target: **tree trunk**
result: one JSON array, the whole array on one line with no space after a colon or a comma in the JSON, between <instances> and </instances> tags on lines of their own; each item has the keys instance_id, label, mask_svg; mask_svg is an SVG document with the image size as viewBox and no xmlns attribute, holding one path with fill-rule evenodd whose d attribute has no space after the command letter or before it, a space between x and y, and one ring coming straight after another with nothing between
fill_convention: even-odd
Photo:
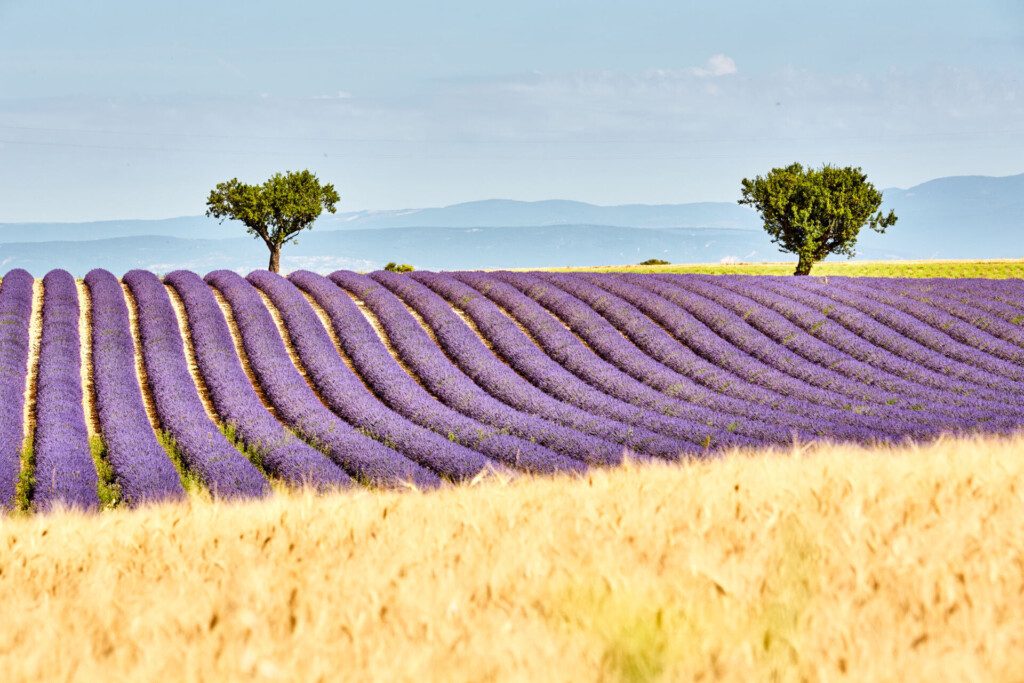
<instances>
[{"instance_id":1,"label":"tree trunk","mask_svg":"<svg viewBox=\"0 0 1024 683\"><path fill-rule=\"evenodd\" d=\"M278 273L280 268L280 255L281 249L280 245L275 245L270 247L270 256L268 269L272 272Z\"/></svg>"},{"instance_id":2,"label":"tree trunk","mask_svg":"<svg viewBox=\"0 0 1024 683\"><path fill-rule=\"evenodd\" d=\"M809 275L814 262L811 258L800 254L799 260L794 275L801 276Z\"/></svg>"}]
</instances>

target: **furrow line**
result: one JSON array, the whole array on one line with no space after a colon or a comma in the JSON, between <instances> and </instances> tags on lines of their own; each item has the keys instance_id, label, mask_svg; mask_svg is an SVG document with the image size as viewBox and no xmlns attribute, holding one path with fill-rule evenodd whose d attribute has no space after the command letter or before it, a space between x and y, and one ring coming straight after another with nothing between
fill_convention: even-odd
<instances>
[{"instance_id":1,"label":"furrow line","mask_svg":"<svg viewBox=\"0 0 1024 683\"><path fill-rule=\"evenodd\" d=\"M128 312L129 322L134 350L134 367L141 391L143 404L147 417L154 432L158 439L164 434L156 409L150 386L149 379L142 355L138 316L137 303L131 291L125 283L120 282Z\"/></svg>"},{"instance_id":2,"label":"furrow line","mask_svg":"<svg viewBox=\"0 0 1024 683\"><path fill-rule=\"evenodd\" d=\"M82 400L86 426L90 441L96 437L102 438L102 432L97 407L96 390L94 378L93 357L93 342L92 297L88 287L83 280L76 279L75 283L79 302L79 336L81 348L81 356L80 373L82 385Z\"/></svg>"},{"instance_id":3,"label":"furrow line","mask_svg":"<svg viewBox=\"0 0 1024 683\"><path fill-rule=\"evenodd\" d=\"M269 412L279 421L283 422L276 408L266 395L254 372L250 359L240 339L236 321L230 306L216 288L209 287L223 315L228 327L238 360L245 374L264 407ZM180 308L181 313L184 313L184 309ZM178 301L181 304L179 296Z\"/></svg>"},{"instance_id":4,"label":"furrow line","mask_svg":"<svg viewBox=\"0 0 1024 683\"><path fill-rule=\"evenodd\" d=\"M343 288L337 287L339 295L348 297L354 304L367 321L391 356L400 367L423 388L429 391L423 380L418 374L402 357L396 348L378 317L366 303L353 293Z\"/></svg>"},{"instance_id":5,"label":"furrow line","mask_svg":"<svg viewBox=\"0 0 1024 683\"><path fill-rule=\"evenodd\" d=\"M366 430L357 428L334 412L296 367L267 308L250 283L233 271L220 270L209 273L204 280L221 293L233 312L238 338L248 351L255 375L266 388L268 395L294 430L315 444L360 481L372 485L402 488L409 487L432 488L442 483L438 476L389 446L371 437Z\"/></svg>"},{"instance_id":6,"label":"furrow line","mask_svg":"<svg viewBox=\"0 0 1024 683\"><path fill-rule=\"evenodd\" d=\"M164 284L150 271L134 270L124 275L124 281L131 290L137 303L140 344L159 421L173 441L176 453L181 453L180 462L187 464L180 471L197 476L216 498L250 498L264 496L272 492L267 480L251 461L228 440L204 403L199 384L190 370L187 349L181 329L182 321Z\"/></svg>"},{"instance_id":7,"label":"furrow line","mask_svg":"<svg viewBox=\"0 0 1024 683\"><path fill-rule=\"evenodd\" d=\"M34 451L35 435L37 423L37 407L39 367L41 356L42 322L42 307L45 295L45 286L40 278L33 281L33 295L29 334L29 354L27 368L25 404L24 409L25 421L24 442L22 449L17 496L19 507L27 511L30 507L31 497L34 492L36 463Z\"/></svg>"},{"instance_id":8,"label":"furrow line","mask_svg":"<svg viewBox=\"0 0 1024 683\"><path fill-rule=\"evenodd\" d=\"M371 276L420 313L463 371L492 395L509 405L563 425L579 432L620 444L639 453L674 459L681 453L691 453L710 444L711 431L705 426L690 424L692 430L681 440L652 432L641 422L619 420L609 415L600 415L590 408L578 405L578 400L564 400L541 389L519 373L519 368L487 349L473 333L453 314L451 304L422 282L427 276L415 277L377 273ZM530 345L537 354L543 352Z\"/></svg>"},{"instance_id":9,"label":"furrow line","mask_svg":"<svg viewBox=\"0 0 1024 683\"><path fill-rule=\"evenodd\" d=\"M518 470L536 473L547 473L555 471L582 471L586 467L580 462L563 456L535 443L525 440L472 418L443 403L439 397L416 381L398 366L363 314L349 297L339 293L337 285L325 277L306 271L291 273L289 280L312 298L326 316L333 330L345 334L337 338L367 382L373 386L381 401L410 420L439 434L456 443L470 447Z\"/></svg>"},{"instance_id":10,"label":"furrow line","mask_svg":"<svg viewBox=\"0 0 1024 683\"><path fill-rule=\"evenodd\" d=\"M168 285L162 284L168 294L182 341L184 354L186 359L186 365L207 416L213 424L222 429L223 425L219 415L212 401L209 390L200 372L196 357L190 328L187 322L187 316L180 298L175 290Z\"/></svg>"},{"instance_id":11,"label":"furrow line","mask_svg":"<svg viewBox=\"0 0 1024 683\"><path fill-rule=\"evenodd\" d=\"M174 271L166 276L165 281L179 297L190 328L190 343L214 407L223 420L225 436L279 487L310 488L320 491L336 490L352 484L352 480L325 455L305 442L283 424L280 417L271 412L261 400L254 386L254 378L246 373L226 320L210 287L197 274L187 271Z\"/></svg>"},{"instance_id":12,"label":"furrow line","mask_svg":"<svg viewBox=\"0 0 1024 683\"><path fill-rule=\"evenodd\" d=\"M41 279L35 279L33 283L32 302L32 311L29 330L29 351L28 368L26 380L26 396L24 410L26 448L31 450L36 426L36 399L38 391L38 378L42 332L42 306L45 294L44 284Z\"/></svg>"},{"instance_id":13,"label":"furrow line","mask_svg":"<svg viewBox=\"0 0 1024 683\"><path fill-rule=\"evenodd\" d=\"M300 289L301 293L317 317L332 343L340 359L355 377L359 379L366 389L380 399L379 394L360 372L344 348L326 313L309 293ZM268 298L263 294L264 302Z\"/></svg>"},{"instance_id":14,"label":"furrow line","mask_svg":"<svg viewBox=\"0 0 1024 683\"><path fill-rule=\"evenodd\" d=\"M343 415L395 444L395 448L411 459L454 481L467 481L495 465L482 453L457 443L415 423L389 407L343 364L333 357L334 348L319 321L296 286L281 276L263 271L251 273L246 284L260 295L263 305L277 321L278 333L286 336L296 361L306 368L317 390L336 414Z\"/></svg>"},{"instance_id":15,"label":"furrow line","mask_svg":"<svg viewBox=\"0 0 1024 683\"><path fill-rule=\"evenodd\" d=\"M397 348L431 386L433 394L460 412L544 445L565 455L592 464L616 464L622 461L625 449L620 445L570 428L532 413L515 408L508 402L498 399L459 366L436 339L432 338L408 308L404 301L375 279L347 271L338 271L329 276L337 285L358 295L381 316L381 322L392 336ZM490 381L492 391L503 388ZM514 371L501 364L509 373Z\"/></svg>"},{"instance_id":16,"label":"furrow line","mask_svg":"<svg viewBox=\"0 0 1024 683\"><path fill-rule=\"evenodd\" d=\"M258 288L254 288L260 300L269 314L280 337L288 356L296 370L303 378L312 391L319 397L326 407L330 407L329 403L324 399L319 390L316 383L303 363L297 351L293 340L277 308L263 291ZM227 305L226 301L221 300L222 306ZM234 336L237 327L233 331Z\"/></svg>"},{"instance_id":17,"label":"furrow line","mask_svg":"<svg viewBox=\"0 0 1024 683\"><path fill-rule=\"evenodd\" d=\"M88 347L95 412L100 433L92 439L91 445L99 479L99 496L104 507L115 507L123 502L133 507L149 503L180 499L184 493L180 479L168 455L161 446L145 412L137 375L134 369L135 350L124 292L116 277L107 270L95 269L86 274L84 282L88 294L90 343Z\"/></svg>"}]
</instances>

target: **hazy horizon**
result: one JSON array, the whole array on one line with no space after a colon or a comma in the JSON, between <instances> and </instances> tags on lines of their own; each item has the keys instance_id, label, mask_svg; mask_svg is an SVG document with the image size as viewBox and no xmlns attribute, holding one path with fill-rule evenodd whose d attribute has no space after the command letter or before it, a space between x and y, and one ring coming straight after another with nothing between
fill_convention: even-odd
<instances>
[{"instance_id":1,"label":"hazy horizon","mask_svg":"<svg viewBox=\"0 0 1024 683\"><path fill-rule=\"evenodd\" d=\"M641 207L674 206L694 204L731 204L736 202L727 200L698 200L690 202L666 202L662 203L642 202L625 202L613 204L607 203L589 202L569 197L553 197L525 200L512 197L483 197L444 205L379 207L355 210L339 210L333 217L329 214L324 214L323 219L336 218L346 214L415 212L424 210L445 209L466 205L481 204L496 202L525 204L566 203L585 204L600 208L611 208L633 206ZM58 223L81 224L126 221L156 221L198 217L202 215L202 211L191 214L178 214L145 218L136 216L117 216L77 221L73 220L59 221L40 220L36 221L10 221L0 220L0 225L25 224L54 224ZM1024 172L1000 176L992 176L979 174L967 176L950 176L954 178L985 178L1000 179L1024 176ZM885 191L905 191L918 185L903 187L891 187L879 188ZM920 185L936 180L943 180L951 177L925 179ZM744 210L755 213L753 209L743 206Z\"/></svg>"}]
</instances>

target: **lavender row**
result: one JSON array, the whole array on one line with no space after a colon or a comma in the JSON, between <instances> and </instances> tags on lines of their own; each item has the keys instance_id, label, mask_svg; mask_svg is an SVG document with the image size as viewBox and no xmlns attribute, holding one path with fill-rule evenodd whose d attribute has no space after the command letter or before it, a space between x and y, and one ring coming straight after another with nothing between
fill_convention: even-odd
<instances>
[{"instance_id":1,"label":"lavender row","mask_svg":"<svg viewBox=\"0 0 1024 683\"><path fill-rule=\"evenodd\" d=\"M0 459L0 511L12 509L20 467L20 455L24 440L24 420L25 394L29 352L29 332L32 310L34 280L29 273L21 269L16 269L7 273L0 284L0 398Z\"/></svg>"},{"instance_id":2,"label":"lavender row","mask_svg":"<svg viewBox=\"0 0 1024 683\"><path fill-rule=\"evenodd\" d=\"M694 389L694 377L684 374L686 367L677 363L684 346L670 339L671 353L653 358L635 345L592 308L578 298L537 276L524 274L496 273L493 277L513 285L570 327L575 334L606 360L635 378L646 383L669 398ZM807 419L830 414L830 435L848 439L871 440L886 438L888 434L884 426L857 424L858 416L807 404L799 407L809 428L814 429L815 421ZM757 374L749 371L749 365L756 365L756 360L727 347L728 353L740 360L730 370ZM775 406L784 409L788 408L794 416L799 415L798 408L786 397L779 395ZM624 301L606 292L600 295L620 311L628 310ZM676 364L676 368L669 367L664 361ZM575 289L581 295L584 291L583 287ZM600 299L592 298L597 306ZM739 405L733 404L740 415ZM824 431L824 426L817 426L818 430Z\"/></svg>"},{"instance_id":3,"label":"lavender row","mask_svg":"<svg viewBox=\"0 0 1024 683\"><path fill-rule=\"evenodd\" d=\"M554 397L597 416L645 427L655 432L683 439L709 448L750 443L773 435L757 432L757 439L739 435L750 431L746 425L741 431L738 423L725 430L714 426L715 414L689 405L668 406L671 402L656 392L598 358L590 365L578 356L593 355L585 349L577 348L561 364L543 350L548 339L539 339L540 347L491 301L478 291L451 275L420 272L411 276L428 286L469 317L503 360L535 386ZM648 403L641 398L638 406L628 401L647 390L664 412L646 407ZM790 434L781 432L776 435L780 442L789 441ZM566 346L555 343L554 347L560 350Z\"/></svg>"},{"instance_id":4,"label":"lavender row","mask_svg":"<svg viewBox=\"0 0 1024 683\"><path fill-rule=\"evenodd\" d=\"M653 377L658 377L666 393L679 391L678 386L684 381L691 397L698 379L728 395L730 399L702 396L695 399L722 408L731 408L741 414L764 416L763 409L743 404L750 401L761 402L783 412L789 420L804 424L804 419L820 426L822 418L842 424L863 420L847 413L807 401L796 400L771 386L761 386L750 379L759 377L762 368L756 360L740 352L697 319L665 299L627 282L619 282L608 278L592 281L583 278L576 280L559 279L553 283L571 297L558 296L562 303L558 313L574 314L578 329L624 367L632 367L637 372L643 371L643 353L654 361L646 372ZM707 355L702 356L686 345L693 341L694 333L680 334L679 330L690 326L699 327L698 349ZM659 318L667 321L675 337L654 321ZM613 333L618 330L636 346L630 346ZM587 314L581 303L601 315ZM844 427L856 435L859 425ZM727 367L719 367L725 358ZM646 315L653 308L653 317Z\"/></svg>"},{"instance_id":5,"label":"lavender row","mask_svg":"<svg viewBox=\"0 0 1024 683\"><path fill-rule=\"evenodd\" d=\"M346 487L353 483L350 477L322 453L311 447L285 428L264 406L241 365L225 318L213 294L201 277L192 272L176 271L166 276L165 281L181 298L186 315L198 366L212 403L222 421L232 426L250 453L256 453L267 472L294 487L309 487L322 491Z\"/></svg>"},{"instance_id":6,"label":"lavender row","mask_svg":"<svg viewBox=\"0 0 1024 683\"><path fill-rule=\"evenodd\" d=\"M247 280L264 293L279 313L299 359L323 399L334 412L366 431L373 433L410 459L452 481L466 481L494 464L487 457L408 420L379 400L341 359L333 342L314 311L298 289L286 279L268 271L254 271ZM259 300L247 297L255 303Z\"/></svg>"},{"instance_id":7,"label":"lavender row","mask_svg":"<svg viewBox=\"0 0 1024 683\"><path fill-rule=\"evenodd\" d=\"M688 316L688 320L698 324L700 332L682 334L680 328L672 331L676 338L701 351L705 358L737 374L748 382L785 396L779 405L788 411L799 410L818 419L866 430L871 434L928 434L928 428L919 426L916 417L893 415L880 416L876 407L863 401L861 396L851 396L844 392L845 386L827 371L812 364L800 365L767 337L750 328L741 317L725 309L712 300L690 291L683 291L668 283L653 279L622 278L643 286Z\"/></svg>"},{"instance_id":8,"label":"lavender row","mask_svg":"<svg viewBox=\"0 0 1024 683\"><path fill-rule=\"evenodd\" d=\"M433 341L396 296L374 280L351 272L339 271L329 276L335 283L360 298L377 317L402 360L410 366L434 395L457 411L520 437L533 440L564 455L593 464L614 464L621 461L624 449L620 446L573 430L502 403L485 391L457 367Z\"/></svg>"},{"instance_id":9,"label":"lavender row","mask_svg":"<svg viewBox=\"0 0 1024 683\"><path fill-rule=\"evenodd\" d=\"M886 287L851 282L844 284L844 288L863 297L907 314L934 330L935 334L949 339L950 350L968 362L996 374L1000 374L1018 381L1024 381L1024 351L972 325L966 323L954 316L928 303L911 301L901 293L894 293Z\"/></svg>"},{"instance_id":10,"label":"lavender row","mask_svg":"<svg viewBox=\"0 0 1024 683\"><path fill-rule=\"evenodd\" d=\"M807 282L794 282L792 286L821 295L835 302L844 304L870 316L888 328L888 335L894 336L930 350L943 360L943 368L968 382L1003 391L1020 392L1020 383L1005 377L988 362L996 360L955 340L897 308L884 305L853 291L849 285L829 286L810 278Z\"/></svg>"},{"instance_id":11,"label":"lavender row","mask_svg":"<svg viewBox=\"0 0 1024 683\"><path fill-rule=\"evenodd\" d=\"M872 315L820 293L808 291L794 278L770 278L759 282L760 286L771 293L818 310L825 318L863 341L859 348L848 346L849 350L864 354L863 359L912 380L971 400L973 405L988 407L984 402L1010 409L1006 399L1016 394L1011 390L995 389L975 380L987 374L951 360L938 352L895 332L879 319L885 314L879 309Z\"/></svg>"},{"instance_id":12,"label":"lavender row","mask_svg":"<svg viewBox=\"0 0 1024 683\"><path fill-rule=\"evenodd\" d=\"M766 407L774 411L773 421L804 427L821 424L823 417L833 422L836 416L811 403L794 399L770 387L765 387L746 379L757 374L747 366L749 360L697 319L665 298L628 281L611 277L600 278L594 277L577 283L568 289L604 316L646 353L677 373L682 379L664 387L666 393L727 413L741 414L754 418L763 418ZM613 346L606 341L602 346L610 357L624 345L620 342ZM602 338L615 340L605 327ZM602 340L590 331L590 336L597 341Z\"/></svg>"},{"instance_id":13,"label":"lavender row","mask_svg":"<svg viewBox=\"0 0 1024 683\"><path fill-rule=\"evenodd\" d=\"M911 402L905 394L877 386L878 374L877 370L822 342L807 333L770 306L762 306L742 292L719 286L714 281L698 278L672 280L687 292L714 302L726 316L734 316L729 330L737 346L759 357L768 365L840 395L856 398L870 404L865 412L910 424L916 423L948 428L959 422L968 425L987 416L976 411L971 415L965 415L965 408L938 404L929 400ZM743 342L736 342L735 337L743 338Z\"/></svg>"},{"instance_id":14,"label":"lavender row","mask_svg":"<svg viewBox=\"0 0 1024 683\"><path fill-rule=\"evenodd\" d=\"M215 496L225 498L247 498L264 496L270 493L269 484L255 466L230 444L207 414L195 384L189 371L175 312L166 289L155 275L147 271L132 270L122 278L137 304L141 346L151 392L160 424L173 438L189 470L195 473Z\"/></svg>"},{"instance_id":15,"label":"lavender row","mask_svg":"<svg viewBox=\"0 0 1024 683\"><path fill-rule=\"evenodd\" d=\"M992 297L984 299L969 291L960 291L951 287L945 283L937 283L914 290L905 290L905 295L917 300L932 304L972 325L1019 347L1024 349L1024 313L1018 308Z\"/></svg>"},{"instance_id":16,"label":"lavender row","mask_svg":"<svg viewBox=\"0 0 1024 683\"><path fill-rule=\"evenodd\" d=\"M43 280L44 291L42 332L37 387L34 450L36 460L35 479L32 503L37 509L47 510L57 506L66 506L85 510L98 510L98 477L91 453L83 406L79 325L80 310L75 280L66 270L55 270L48 273Z\"/></svg>"},{"instance_id":17,"label":"lavender row","mask_svg":"<svg viewBox=\"0 0 1024 683\"><path fill-rule=\"evenodd\" d=\"M206 283L220 291L229 304L241 335L243 347L259 383L281 418L306 439L310 440L326 452L340 465L355 477L372 485L398 487L413 484L422 488L437 487L441 482L438 476L395 450L363 434L329 410L306 382L293 363L269 313L257 293L244 278L230 271L214 271L206 276Z\"/></svg>"},{"instance_id":18,"label":"lavender row","mask_svg":"<svg viewBox=\"0 0 1024 683\"><path fill-rule=\"evenodd\" d=\"M1005 403L965 396L948 388L949 378L939 373L902 358L858 335L831 316L836 307L818 302L818 308L788 296L772 284L736 276L723 276L712 280L703 276L694 276L712 285L730 289L778 312L798 327L803 332L844 355L832 361L869 381L911 399L919 398L934 402L933 407L939 411L974 417L1006 413ZM809 352L815 357L824 360L828 351L826 347ZM865 368L850 367L847 357L863 364Z\"/></svg>"},{"instance_id":19,"label":"lavender row","mask_svg":"<svg viewBox=\"0 0 1024 683\"><path fill-rule=\"evenodd\" d=\"M602 355L597 355L542 306L510 285L478 273L460 273L457 277L504 308L512 319L526 328L549 357L575 374L577 378L621 402L643 410L645 420L650 420L652 414L660 415L662 419L651 422L651 427L660 430L667 427L665 420L683 419L697 422L761 442L787 443L795 437L813 438L816 426L812 420L795 416L788 422L774 424L760 420L761 413L744 402L715 396L705 388L697 385L687 377L666 386L655 378L649 386L649 378L640 373L639 377L627 373L604 357L615 360L615 351L621 350L621 340L615 339L618 334L598 339Z\"/></svg>"},{"instance_id":20,"label":"lavender row","mask_svg":"<svg viewBox=\"0 0 1024 683\"><path fill-rule=\"evenodd\" d=\"M1016 358L1005 357L997 348L993 354L1024 365L1024 319L1018 309L995 299L980 299L971 293L962 291L946 282L937 282L914 288L906 286L901 281L893 283L881 282L873 278L864 284L881 292L905 297L921 304L931 306L958 319L954 321L947 319L939 323L940 328L947 330L954 325L968 335L978 332L984 333L1013 346L1008 353Z\"/></svg>"},{"instance_id":21,"label":"lavender row","mask_svg":"<svg viewBox=\"0 0 1024 683\"><path fill-rule=\"evenodd\" d=\"M729 292L719 292L726 300L711 291L694 289L696 280L688 281L686 289L676 290L652 278L627 277L611 277L597 283L606 290L624 296L651 317L654 325L636 322L632 325L643 334L633 333L631 338L650 353L651 337L661 337L658 357L677 370L685 371L688 366L676 367L680 354L671 352L670 339L691 347L706 361L738 375L746 384L739 390L746 392L756 385L749 398L758 402L766 402L788 412L800 412L826 424L845 424L883 434L927 436L946 427L945 418L926 415L897 395L882 392L846 367L837 372L837 356L822 364L820 354L809 359L794 353L785 346L793 344L799 330L778 314L729 299ZM781 401L764 395L765 390L782 397ZM727 389L733 396L740 387L734 384Z\"/></svg>"},{"instance_id":22,"label":"lavender row","mask_svg":"<svg viewBox=\"0 0 1024 683\"><path fill-rule=\"evenodd\" d=\"M1014 311L1016 316L1024 312L1024 280L1017 278L1013 279L977 279L957 281L952 279L946 280L935 280L935 282L946 283L950 286L956 282L956 289L964 295L971 296L974 301L984 300L1001 304ZM923 279L920 283L908 285L911 286L926 286L931 283ZM1024 324L1019 318L1014 324Z\"/></svg>"},{"instance_id":23,"label":"lavender row","mask_svg":"<svg viewBox=\"0 0 1024 683\"><path fill-rule=\"evenodd\" d=\"M326 315L342 348L362 378L379 397L393 409L412 421L482 453L508 466L534 473L550 473L558 471L583 471L583 463L521 438L500 431L491 426L453 410L433 396L397 364L379 337L348 295L325 277L306 271L290 273L289 280L310 296Z\"/></svg>"},{"instance_id":24,"label":"lavender row","mask_svg":"<svg viewBox=\"0 0 1024 683\"><path fill-rule=\"evenodd\" d=\"M946 403L917 399L912 402L896 398L900 395L891 391L872 397L876 403L865 412L890 422L899 432L915 436L927 436L931 433L942 433L973 431L983 422L990 431L1006 431L1019 423L1015 418L1002 416L1010 413L995 414L985 406L959 407ZM718 290L717 300L732 301L733 310L746 305L745 317L756 320L764 329L768 329L778 347L787 342L807 356L820 352L815 360L822 361L829 349L828 345L822 344L811 351L811 346L818 343L776 312L762 309L741 297L719 287L701 283L708 279L699 276L691 278L659 276L688 294L699 290L715 298L714 290ZM819 367L835 365L848 371L855 360L843 352L836 351ZM790 357L791 351L780 348L776 353L781 357ZM878 402L884 398L886 393L893 397L885 401L894 405L879 406ZM870 372L870 367L861 365L863 371ZM922 426L913 429L914 423ZM770 278L775 281L785 278Z\"/></svg>"},{"instance_id":25,"label":"lavender row","mask_svg":"<svg viewBox=\"0 0 1024 683\"><path fill-rule=\"evenodd\" d=\"M92 344L93 378L99 424L110 464L127 504L134 506L146 503L183 498L184 492L179 476L168 455L158 442L145 410L135 367L135 352L128 311L120 282L108 271L98 269L89 272L85 279L92 302Z\"/></svg>"},{"instance_id":26,"label":"lavender row","mask_svg":"<svg viewBox=\"0 0 1024 683\"><path fill-rule=\"evenodd\" d=\"M492 352L439 295L416 279L391 273L374 273L372 277L395 293L420 315L433 332L437 340L459 367L491 395L511 406L593 436L620 444L642 454L674 459L684 452L695 453L712 440L728 444L739 442L730 433L717 433L705 425L691 424L688 439L673 438L651 431L644 426L632 425L584 410L571 403L563 403L537 388Z\"/></svg>"}]
</instances>

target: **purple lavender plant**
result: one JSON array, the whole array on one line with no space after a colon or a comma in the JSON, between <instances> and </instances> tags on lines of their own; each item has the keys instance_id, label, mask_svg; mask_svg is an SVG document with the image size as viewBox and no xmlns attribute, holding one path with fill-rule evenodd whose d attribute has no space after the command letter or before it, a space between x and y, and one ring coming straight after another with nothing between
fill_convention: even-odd
<instances>
[{"instance_id":1,"label":"purple lavender plant","mask_svg":"<svg viewBox=\"0 0 1024 683\"><path fill-rule=\"evenodd\" d=\"M197 475L215 496L226 498L248 498L265 496L270 493L269 483L252 463L230 444L207 414L189 371L175 312L163 283L149 271L132 270L123 277L138 305L138 317L144 361L157 414L162 426L174 439L188 468Z\"/></svg>"},{"instance_id":2,"label":"purple lavender plant","mask_svg":"<svg viewBox=\"0 0 1024 683\"><path fill-rule=\"evenodd\" d=\"M533 440L564 455L592 464L614 464L622 461L624 450L621 446L575 431L532 414L517 410L496 399L454 365L394 294L370 278L346 271L338 271L329 276L335 283L358 296L377 317L402 360L412 368L434 395L455 410L524 438Z\"/></svg>"},{"instance_id":3,"label":"purple lavender plant","mask_svg":"<svg viewBox=\"0 0 1024 683\"><path fill-rule=\"evenodd\" d=\"M408 420L382 403L340 359L334 344L313 310L297 288L285 278L268 271L255 271L249 275L248 290L239 283L235 300L241 305L261 305L252 284L265 294L281 316L286 332L293 344L299 360L326 404L335 412L365 430L379 435L407 457L453 481L468 480L493 464L487 457ZM259 331L265 334L275 331L265 323Z\"/></svg>"},{"instance_id":4,"label":"purple lavender plant","mask_svg":"<svg viewBox=\"0 0 1024 683\"><path fill-rule=\"evenodd\" d=\"M309 487L323 491L352 486L352 479L325 455L310 446L284 427L264 405L241 365L225 318L212 292L200 276L189 271L175 271L166 276L165 280L182 300L199 370L214 406L222 420L233 427L236 435L269 473L294 487Z\"/></svg>"},{"instance_id":5,"label":"purple lavender plant","mask_svg":"<svg viewBox=\"0 0 1024 683\"><path fill-rule=\"evenodd\" d=\"M145 410L135 369L135 353L128 312L122 288L116 277L107 271L98 269L89 272L85 278L92 300L93 377L99 423L108 458L126 501L131 506L183 497L184 491L177 472L167 454L158 442Z\"/></svg>"},{"instance_id":6,"label":"purple lavender plant","mask_svg":"<svg viewBox=\"0 0 1024 683\"><path fill-rule=\"evenodd\" d=\"M96 511L99 505L97 472L92 458L84 415L79 328L79 304L75 280L67 271L55 270L48 273L43 279L44 293L42 331L36 402L36 426L34 438L36 465L32 504L36 509L47 510L61 506Z\"/></svg>"},{"instance_id":7,"label":"purple lavender plant","mask_svg":"<svg viewBox=\"0 0 1024 683\"><path fill-rule=\"evenodd\" d=\"M494 427L453 410L433 396L396 362L369 323L347 294L325 277L306 271L291 273L289 279L311 297L327 316L343 350L368 386L392 408L416 423L434 430L450 439L483 453L508 466L534 473L549 473L561 471L582 471L586 468L582 462L562 455L533 442L505 433ZM339 358L334 358L334 362L344 362Z\"/></svg>"},{"instance_id":8,"label":"purple lavender plant","mask_svg":"<svg viewBox=\"0 0 1024 683\"><path fill-rule=\"evenodd\" d=\"M444 349L462 370L495 397L512 406L593 436L618 443L641 454L676 459L680 454L699 452L703 444L713 437L728 442L734 438L728 433L717 434L704 425L692 424L689 439L672 438L652 431L641 424L630 424L582 410L569 402L561 402L533 385L486 347L477 335L458 317L441 297L415 279L394 273L378 272L370 276L386 286L420 314Z\"/></svg>"},{"instance_id":9,"label":"purple lavender plant","mask_svg":"<svg viewBox=\"0 0 1024 683\"><path fill-rule=\"evenodd\" d=\"M270 314L257 293L245 279L230 271L214 271L206 276L206 282L220 292L230 305L241 334L242 343L256 376L274 407L291 428L329 453L334 460L358 479L377 486L401 487L411 484L421 488L437 487L442 482L435 473L410 460L387 444L379 442L341 419L325 406L292 362Z\"/></svg>"},{"instance_id":10,"label":"purple lavender plant","mask_svg":"<svg viewBox=\"0 0 1024 683\"><path fill-rule=\"evenodd\" d=\"M29 329L32 310L33 290L33 278L27 271L16 269L7 273L0 285L0 512L13 508L17 481L20 471L20 455L24 440L24 409L29 350Z\"/></svg>"}]
</instances>

